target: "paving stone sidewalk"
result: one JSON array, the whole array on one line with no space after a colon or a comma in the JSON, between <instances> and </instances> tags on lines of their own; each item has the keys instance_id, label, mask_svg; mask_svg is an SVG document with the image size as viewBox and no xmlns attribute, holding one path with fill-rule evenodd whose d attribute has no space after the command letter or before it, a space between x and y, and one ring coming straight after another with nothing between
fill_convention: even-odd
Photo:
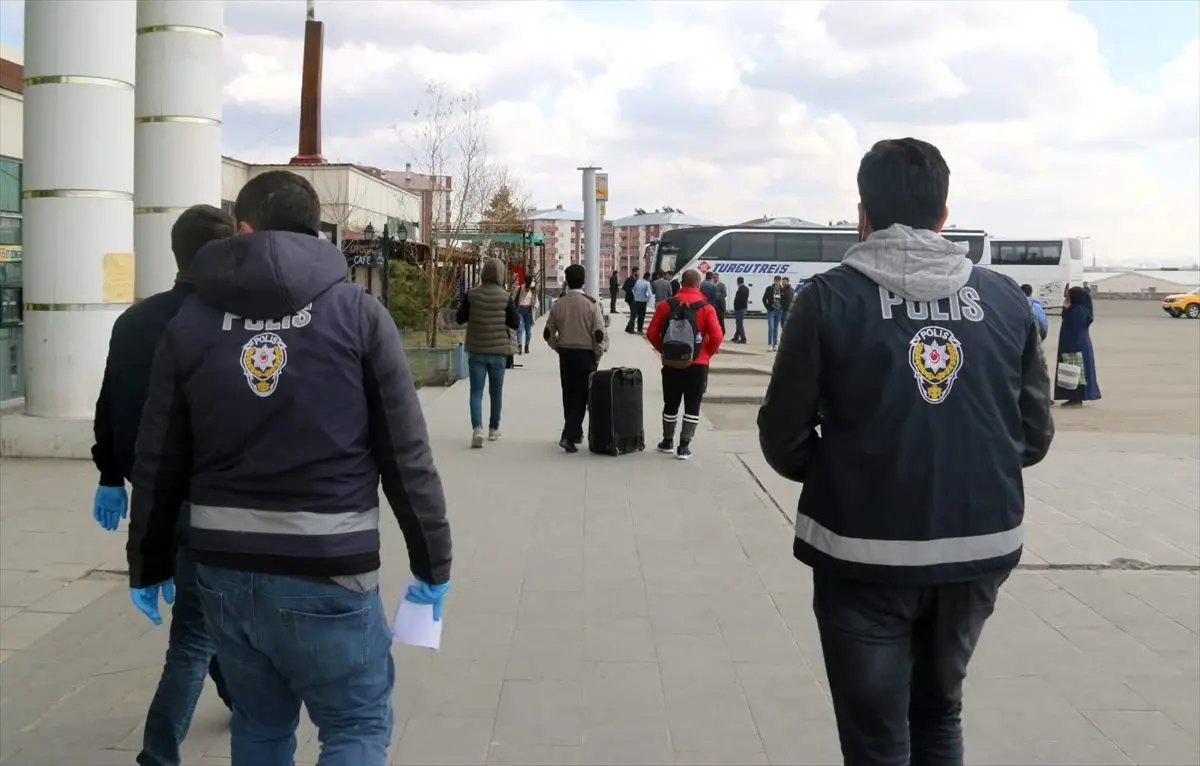
<instances>
[{"instance_id":1,"label":"paving stone sidewalk","mask_svg":"<svg viewBox=\"0 0 1200 766\"><path fill-rule=\"evenodd\" d=\"M394 764L832 764L840 761L811 605L810 574L791 558L788 488L755 477L751 437L703 431L687 464L651 452L619 458L564 454L554 445L561 425L556 365L543 344L506 378L502 441L470 451L465 385L423 394L436 456L450 498L456 561L441 653L396 646ZM967 688L968 761L980 764L1196 764L1200 736L1200 578L1188 566L1200 544L1200 509L1178 488L1197 475L1196 446L1185 442L1143 456L1149 445L1134 440L1115 445L1068 444L1030 478L1031 516L1060 525L1040 539L1031 531L1032 563L1095 557L1094 530L1113 541L1102 556L1179 563L1175 571L1081 571L1047 568L1013 574L983 640ZM89 513L95 477L90 465L73 461L0 461L0 763L9 766L132 763L164 650L167 629L150 627L129 605L124 578L123 535L100 532ZM187 764L228 764L227 716L213 693L204 695L184 750ZM647 431L655 435L660 397L656 361L642 340L617 333L607 363L645 369ZM394 605L407 570L402 538L393 524L384 527L384 602ZM316 760L315 732L304 723L298 762ZM1080 481L1100 486L1079 506ZM1162 484L1167 458L1181 477ZM1130 503L1147 514L1128 516Z\"/></svg>"}]
</instances>

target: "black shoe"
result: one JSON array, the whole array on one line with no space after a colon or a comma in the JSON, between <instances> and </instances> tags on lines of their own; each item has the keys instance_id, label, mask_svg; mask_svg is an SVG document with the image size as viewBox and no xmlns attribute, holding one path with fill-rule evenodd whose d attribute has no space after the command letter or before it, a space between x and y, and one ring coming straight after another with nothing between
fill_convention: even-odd
<instances>
[{"instance_id":1,"label":"black shoe","mask_svg":"<svg viewBox=\"0 0 1200 766\"><path fill-rule=\"evenodd\" d=\"M524 353L529 355L530 351L530 347L528 343L527 343L524 348Z\"/></svg>"},{"instance_id":2,"label":"black shoe","mask_svg":"<svg viewBox=\"0 0 1200 766\"><path fill-rule=\"evenodd\" d=\"M578 445L582 444L583 440L583 436L579 436L572 439L572 443L576 445Z\"/></svg>"},{"instance_id":3,"label":"black shoe","mask_svg":"<svg viewBox=\"0 0 1200 766\"><path fill-rule=\"evenodd\" d=\"M664 438L657 446L657 450L661 453L668 454L672 454L674 451L674 445L673 440Z\"/></svg>"},{"instance_id":4,"label":"black shoe","mask_svg":"<svg viewBox=\"0 0 1200 766\"><path fill-rule=\"evenodd\" d=\"M579 451L575 443L570 439L564 436L558 443L561 448L568 453L575 453Z\"/></svg>"},{"instance_id":5,"label":"black shoe","mask_svg":"<svg viewBox=\"0 0 1200 766\"><path fill-rule=\"evenodd\" d=\"M677 459L682 460L688 460L692 455L689 444L686 442L681 442L675 452Z\"/></svg>"}]
</instances>

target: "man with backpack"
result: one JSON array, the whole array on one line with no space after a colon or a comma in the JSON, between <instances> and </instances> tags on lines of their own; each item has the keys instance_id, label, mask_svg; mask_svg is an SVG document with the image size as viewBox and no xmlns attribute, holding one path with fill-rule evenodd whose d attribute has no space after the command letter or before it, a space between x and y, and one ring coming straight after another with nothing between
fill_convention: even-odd
<instances>
[{"instance_id":1,"label":"man with backpack","mask_svg":"<svg viewBox=\"0 0 1200 766\"><path fill-rule=\"evenodd\" d=\"M698 425L701 402L707 386L709 359L718 352L723 339L722 329L715 309L700 291L701 275L697 270L687 270L682 276L680 289L674 297L657 306L647 332L648 339L662 357L663 415L663 439L658 445L658 451L685 460L691 457L690 445ZM681 400L684 408L678 448L673 445Z\"/></svg>"}]
</instances>

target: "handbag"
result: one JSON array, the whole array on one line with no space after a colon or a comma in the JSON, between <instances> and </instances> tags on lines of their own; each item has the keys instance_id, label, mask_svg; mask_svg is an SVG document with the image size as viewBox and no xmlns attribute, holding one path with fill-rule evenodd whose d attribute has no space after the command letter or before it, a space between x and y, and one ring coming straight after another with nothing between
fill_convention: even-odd
<instances>
[{"instance_id":1,"label":"handbag","mask_svg":"<svg viewBox=\"0 0 1200 766\"><path fill-rule=\"evenodd\" d=\"M1082 374L1082 368L1078 365L1065 362L1060 362L1057 369L1056 379L1057 385L1061 388L1070 390L1078 388L1080 386Z\"/></svg>"}]
</instances>

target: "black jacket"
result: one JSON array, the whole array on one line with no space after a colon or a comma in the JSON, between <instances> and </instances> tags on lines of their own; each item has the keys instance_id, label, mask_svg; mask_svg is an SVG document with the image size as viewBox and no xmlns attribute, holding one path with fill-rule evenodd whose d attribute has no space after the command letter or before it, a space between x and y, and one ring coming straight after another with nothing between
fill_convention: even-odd
<instances>
[{"instance_id":1,"label":"black jacket","mask_svg":"<svg viewBox=\"0 0 1200 766\"><path fill-rule=\"evenodd\" d=\"M1053 439L1049 381L1035 321L1019 288L1010 278L965 264L947 298L908 302L845 263L813 279L796 295L758 422L761 448L769 464L782 476L803 483L797 514L795 556L805 563L840 576L867 581L924 583L957 581L1012 568L1020 558L1024 501L1022 469L1042 461Z\"/></svg>"},{"instance_id":2,"label":"black jacket","mask_svg":"<svg viewBox=\"0 0 1200 766\"><path fill-rule=\"evenodd\" d=\"M397 328L381 304L358 286L345 282L346 262L336 247L317 237L279 232L262 232L209 243L196 256L197 294L186 301L168 326L156 355L136 448L128 553L131 586L140 588L172 576L171 537L182 500L191 500L191 547L198 562L238 570L321 577L366 573L379 569L379 482L406 538L411 572L432 584L449 578L451 543L442 486L433 462L424 419Z\"/></svg>"},{"instance_id":3,"label":"black jacket","mask_svg":"<svg viewBox=\"0 0 1200 766\"><path fill-rule=\"evenodd\" d=\"M737 288L735 293L733 307L735 311L748 309L749 291L749 287L744 284L740 284Z\"/></svg>"},{"instance_id":4,"label":"black jacket","mask_svg":"<svg viewBox=\"0 0 1200 766\"><path fill-rule=\"evenodd\" d=\"M624 300L628 303L633 303L634 301L633 290L638 280L635 277L631 275L625 281L622 288L624 295Z\"/></svg>"},{"instance_id":5,"label":"black jacket","mask_svg":"<svg viewBox=\"0 0 1200 766\"><path fill-rule=\"evenodd\" d=\"M773 284L766 286L762 299L762 306L764 311L776 310L782 308L781 302L782 296L782 288L777 288Z\"/></svg>"},{"instance_id":6,"label":"black jacket","mask_svg":"<svg viewBox=\"0 0 1200 766\"><path fill-rule=\"evenodd\" d=\"M784 311L789 311L795 295L795 290L790 284L786 284L781 287L779 308Z\"/></svg>"},{"instance_id":7,"label":"black jacket","mask_svg":"<svg viewBox=\"0 0 1200 766\"><path fill-rule=\"evenodd\" d=\"M154 355L168 324L195 289L191 284L177 282L172 289L151 296L137 303L121 314L114 323L102 385L96 405L94 424L95 443L92 449L93 460L100 473L100 485L122 487L132 474L136 438L143 407L146 400Z\"/></svg>"}]
</instances>

